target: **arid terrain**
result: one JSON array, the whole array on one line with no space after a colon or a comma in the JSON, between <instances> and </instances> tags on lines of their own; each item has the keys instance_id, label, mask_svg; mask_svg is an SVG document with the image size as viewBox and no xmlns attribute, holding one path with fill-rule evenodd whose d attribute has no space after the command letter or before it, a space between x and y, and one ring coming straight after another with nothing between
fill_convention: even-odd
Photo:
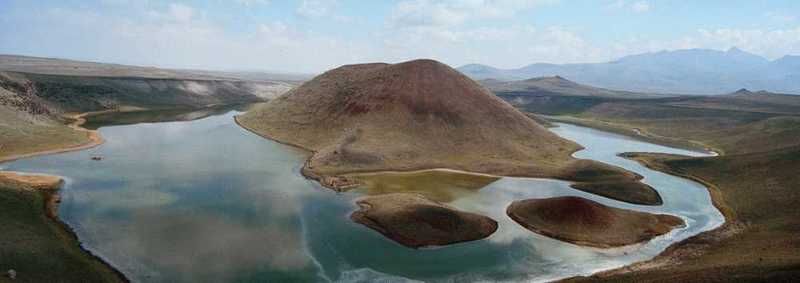
<instances>
[{"instance_id":1,"label":"arid terrain","mask_svg":"<svg viewBox=\"0 0 800 283\"><path fill-rule=\"evenodd\" d=\"M407 193L392 193L362 198L356 202L360 208L349 216L356 222L374 229L389 238L406 246L414 248L429 246L441 246L485 238L497 230L497 222L488 217L472 213L464 212L430 200L419 194Z\"/></svg>"},{"instance_id":2,"label":"arid terrain","mask_svg":"<svg viewBox=\"0 0 800 283\"><path fill-rule=\"evenodd\" d=\"M549 177L580 182L577 187L589 192L604 188L616 191L607 194L639 203L659 204L658 193L638 181L641 177L625 170L593 161L573 159L570 155L580 148L577 144L559 137L495 96L475 82L442 63L431 60L415 60L391 65L380 63L343 66L327 72L289 92L237 118L240 125L265 137L312 151L312 155L303 168L305 175L318 180L324 185L339 191L358 186L358 178L345 175L362 172L403 171L444 168L504 176ZM377 230L391 238L411 247L460 242L463 231L448 228L451 222L462 222L457 212L437 213L439 221L423 221L419 224L407 219L426 219L432 215L420 203L395 200L404 194L389 194L396 197L383 196L368 198L359 202L364 211L356 213L353 219ZM418 231L400 236L395 230L404 231L409 227L417 227ZM382 212L370 214L370 208ZM424 194L416 199L425 200Z\"/></svg>"},{"instance_id":3,"label":"arid terrain","mask_svg":"<svg viewBox=\"0 0 800 283\"><path fill-rule=\"evenodd\" d=\"M77 282L126 282L121 274L81 248L77 238L66 225L59 220L56 214L59 198L57 191L62 183L61 177L38 175L20 175L18 173L2 171L0 175L0 225L4 231L0 237L0 266L12 267L15 272L25 276L9 282L43 282L52 281ZM5 283L9 278L4 275L0 280Z\"/></svg>"},{"instance_id":4,"label":"arid terrain","mask_svg":"<svg viewBox=\"0 0 800 283\"><path fill-rule=\"evenodd\" d=\"M214 106L260 102L278 96L292 87L292 82L276 81L248 81L238 79L195 74L190 72L130 66L20 56L2 55L0 59L0 135L0 160L6 160L18 156L58 148L80 147L91 142L86 132L74 130L66 126L76 113L120 111L139 111L151 109L194 109Z\"/></svg>"},{"instance_id":5,"label":"arid terrain","mask_svg":"<svg viewBox=\"0 0 800 283\"><path fill-rule=\"evenodd\" d=\"M0 162L37 155L84 149L102 143L102 138L96 132L82 127L87 115L101 115L112 112L130 112L131 119L136 119L134 114L147 110L172 109L173 114L163 120L189 120L203 117L226 105L260 102L279 95L292 87L293 82L260 80L255 81L195 74L186 72L149 68L19 56L1 55L0 60ZM4 171L0 177L0 226L7 228L0 235L0 266L14 266L15 271L26 275L16 281L25 282L40 282L58 280L69 282L106 282L125 281L124 277L106 264L80 248L76 236L56 216L58 185L41 188L34 183L21 182Z\"/></svg>"},{"instance_id":6,"label":"arid terrain","mask_svg":"<svg viewBox=\"0 0 800 283\"><path fill-rule=\"evenodd\" d=\"M62 69L56 60L3 57L0 71L0 160L90 147L102 142L95 125L122 125L148 122L193 120L224 112L232 107L249 112L236 118L240 125L264 137L312 151L302 173L337 191L355 188L369 195L358 202L361 207L351 218L408 247L438 246L489 237L497 228L494 219L460 211L439 203L484 186L502 176L546 177L571 181L576 189L635 204L658 205L663 201L654 189L638 181L642 177L613 166L570 156L581 147L552 133L541 125L554 121L589 126L663 144L696 149L711 149L721 156L696 158L660 154L632 153L623 155L657 170L693 179L709 186L714 203L728 220L723 227L694 237L673 246L653 260L575 280L628 281L762 279L782 280L797 277L800 263L795 214L800 124L800 100L796 96L745 90L719 96L695 96L618 91L580 85L558 76L513 82L482 81L480 85L447 66L429 59L401 63L347 65L327 72L284 94L296 81L249 80L224 76L215 72L189 72L70 61ZM55 217L56 186L41 186L7 172L0 181L0 197L10 217L0 217L5 226L40 227L0 236L1 243L18 243L20 238L32 239L24 250L36 253L21 253L18 245L3 244L0 250L25 275L42 266L51 266L41 279L62 276L66 280L112 281L125 280L115 270L78 247L74 234ZM580 223L551 225L548 214L517 203L508 209L513 218L532 231L584 245L602 247L631 244L669 231L680 223L669 220L666 225L652 222L660 215L630 214L577 198L578 205L559 205L546 210L576 216ZM618 233L632 232L621 237L593 232L594 240L578 231L607 231L608 226ZM37 252L59 251L43 263L32 264ZM638 221L653 224L652 230L619 228ZM435 190L446 173L452 191ZM446 168L466 171L459 174L424 170ZM254 108L237 105L269 101ZM486 173L482 175L459 175L467 172Z\"/></svg>"},{"instance_id":7,"label":"arid terrain","mask_svg":"<svg viewBox=\"0 0 800 283\"><path fill-rule=\"evenodd\" d=\"M800 282L800 1L536 0L409 0L375 1L166 0L156 1L104 0L0 0L0 283L35 282L340 282Z\"/></svg>"},{"instance_id":8,"label":"arid terrain","mask_svg":"<svg viewBox=\"0 0 800 283\"><path fill-rule=\"evenodd\" d=\"M495 97L481 86L446 65L430 60L416 60L392 65L380 63L343 66L325 73L282 96L239 117L238 122L245 127L263 136L313 151L313 155L304 168L306 174L321 179L348 173L378 171L403 171L438 168L447 168L500 175L540 177L550 177L579 181L634 181L639 177L623 170L587 160L576 160L569 155L580 148L577 144L558 137L505 102Z\"/></svg>"},{"instance_id":9,"label":"arid terrain","mask_svg":"<svg viewBox=\"0 0 800 283\"><path fill-rule=\"evenodd\" d=\"M499 89L497 94L520 108L553 120L599 128L654 142L697 149L708 148L720 153L719 157L701 158L640 154L629 155L658 170L695 179L710 186L714 202L726 216L727 222L722 228L702 234L674 246L653 261L579 280L630 281L671 281L786 280L800 276L800 246L796 227L800 227L794 205L800 196L798 192L800 163L797 154L800 147L800 96L745 90L718 96L671 96L662 98L640 99L613 98L589 92L582 96L567 93L531 91L509 93Z\"/></svg>"},{"instance_id":10,"label":"arid terrain","mask_svg":"<svg viewBox=\"0 0 800 283\"><path fill-rule=\"evenodd\" d=\"M669 215L656 215L606 206L593 201L578 197L559 197L544 199L531 199L515 201L507 209L507 214L518 223L533 232L576 244L604 248L624 246L646 241L684 225L683 221L677 217Z\"/></svg>"}]
</instances>

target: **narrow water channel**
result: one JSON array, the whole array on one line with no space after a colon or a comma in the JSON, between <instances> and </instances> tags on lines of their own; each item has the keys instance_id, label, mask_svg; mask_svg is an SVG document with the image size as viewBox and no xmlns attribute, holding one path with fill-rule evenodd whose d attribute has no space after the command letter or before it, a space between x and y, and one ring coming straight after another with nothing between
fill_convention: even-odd
<instances>
[{"instance_id":1,"label":"narrow water channel","mask_svg":"<svg viewBox=\"0 0 800 283\"><path fill-rule=\"evenodd\" d=\"M83 245L118 268L132 281L149 282L337 281L348 282L381 278L390 281L450 281L454 280L541 281L592 273L652 258L672 243L721 225L725 219L712 204L707 190L698 183L647 169L635 162L618 157L621 152L658 152L700 156L705 154L656 145L583 127L561 124L552 131L585 147L576 157L596 160L625 168L645 177L644 181L660 193L664 201L663 206L639 206L625 203L571 189L567 182L546 179L502 178L478 190L468 192L460 191L450 204L459 208L488 215L500 223L498 231L487 239L444 247L416 250L403 247L367 228L351 222L347 215L357 208L353 202L362 192L335 193L303 178L298 171L307 156L304 152L257 136L238 127L233 120L236 111L187 122L167 122L101 127L99 131L106 141L103 145L84 151L37 157L3 164L6 170L46 173L64 176L67 181L61 193L60 217L75 230ZM651 212L672 214L683 218L688 225L644 244L606 250L582 247L540 236L522 228L505 215L506 206L513 200L565 195L581 196L612 206ZM104 157L101 161L90 160L97 155Z\"/></svg>"}]
</instances>

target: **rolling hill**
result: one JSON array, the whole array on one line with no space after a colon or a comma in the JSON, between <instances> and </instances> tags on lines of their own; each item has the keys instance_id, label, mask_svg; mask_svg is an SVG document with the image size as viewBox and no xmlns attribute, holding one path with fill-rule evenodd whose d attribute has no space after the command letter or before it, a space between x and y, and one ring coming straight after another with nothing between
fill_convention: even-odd
<instances>
[{"instance_id":1,"label":"rolling hill","mask_svg":"<svg viewBox=\"0 0 800 283\"><path fill-rule=\"evenodd\" d=\"M71 147L88 142L86 133L75 131L66 125L69 119L62 117L65 113L77 113L103 111L159 109L193 109L211 106L262 102L286 92L293 86L293 82L261 80L248 80L219 76L212 72L201 74L185 71L57 59L7 55L0 55L0 145L0 160L11 156L43 151L54 148Z\"/></svg>"},{"instance_id":2,"label":"rolling hill","mask_svg":"<svg viewBox=\"0 0 800 283\"><path fill-rule=\"evenodd\" d=\"M396 64L375 63L342 66L321 75L280 97L239 117L239 124L263 136L314 151L305 168L307 174L318 177L368 171L429 169L442 167L493 174L550 177L573 180L586 179L591 181L603 178L632 180L637 177L617 168L585 160L575 160L570 156L579 146L550 132L475 82L446 65L430 60L417 60ZM590 171L599 174L585 174Z\"/></svg>"}]
</instances>

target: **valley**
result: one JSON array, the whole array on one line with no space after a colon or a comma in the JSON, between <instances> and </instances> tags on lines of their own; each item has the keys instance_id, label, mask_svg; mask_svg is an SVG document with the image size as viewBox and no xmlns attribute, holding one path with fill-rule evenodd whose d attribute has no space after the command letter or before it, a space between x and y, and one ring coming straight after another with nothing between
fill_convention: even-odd
<instances>
[{"instance_id":1,"label":"valley","mask_svg":"<svg viewBox=\"0 0 800 283\"><path fill-rule=\"evenodd\" d=\"M798 178L795 173L799 165L796 152L800 143L799 96L745 90L714 96L675 96L647 99L631 99L607 97L601 94L594 96L589 92L583 97L534 89L529 92L506 92L498 89L497 94L522 109L541 115L547 119L597 128L658 143L687 148L709 149L719 153L719 157L697 158L641 153L627 155L653 168L672 174L689 177L709 185L717 205L729 221L720 229L698 236L671 248L652 262L582 280L634 281L703 279L713 281L734 277L744 280L790 278L796 275L797 258L793 254L797 249L794 231L794 210L791 206L797 199Z\"/></svg>"},{"instance_id":2,"label":"valley","mask_svg":"<svg viewBox=\"0 0 800 283\"><path fill-rule=\"evenodd\" d=\"M4 73L5 114L25 124L7 124L1 128L10 142L3 147L5 159L27 158L4 166L4 169L67 176L69 180L59 193L63 203L48 210L59 212L37 223L69 236L73 228L82 245L102 260L81 251L73 238L42 238L38 248L57 246L71 251L55 258L52 265L62 261L79 261L80 269L93 268L92 274L108 274L102 281L194 281L185 268L202 263L183 261L177 270L147 239L170 239L166 234L174 221L192 221L169 205L180 200L184 207L207 207L209 204L190 200L198 196L189 191L177 194L172 189L152 191L145 195L136 192L148 180L158 175L159 184L178 189L193 174L171 169L157 173L137 166L153 166L154 161L173 163L168 168L178 168L197 151L205 153L197 157L222 165L219 169L205 169L224 181L222 184L206 178L191 182L202 194L214 194L215 187L235 188L238 201L254 205L241 212L226 207L218 212L260 216L276 229L287 229L278 223L300 221L320 224L317 228L291 228L292 236L252 230L219 221L216 212L192 228L202 232L206 223L241 231L242 238L265 239L304 239L306 243L285 247L288 258L247 255L221 270L194 271L214 280L234 280L224 273L235 271L251 277L316 281L321 278L344 278L356 270L333 268L338 260L366 268L371 279L399 277L441 281L464 271L421 272L352 255L337 259L319 249L314 241L343 247L318 233L322 220L334 223L337 231L406 256L407 260L443 260L462 252L493 255L481 264L500 264L510 239L524 239L523 251L544 244L584 254L586 259L614 256L626 264L585 264L564 272L538 265L538 261L512 261L501 264L528 268L505 271L489 268L472 276L473 280L637 280L697 276L698 271L714 281L709 269L730 271L746 279L749 274L778 279L793 276L791 196L795 124L800 103L792 96L744 90L721 96L694 96L616 91L579 85L559 76L518 82L481 81L502 100L494 100L480 85L438 76L451 72L434 61L401 63L399 75L388 65L354 65L356 75L336 69L274 100L252 91L210 88L209 98L195 92L179 92L180 86L133 97L115 81L119 79ZM299 201L288 209L294 212L312 203L330 208L300 218L259 213L261 204L243 201L257 186L252 178L277 185L266 199L287 193ZM578 226L548 224L534 206L518 207L510 219L512 203L572 197L582 204L556 206L567 210L564 213L582 213ZM626 242L614 242L609 234L593 233L596 239L573 232L594 221L612 221L602 226L673 217L643 233L626 228ZM504 121L476 118L483 110L465 108L463 98L436 100L437 94L461 88L477 92L468 105L499 104ZM25 186L6 182L1 194L15 207L51 201L52 191L32 193ZM399 85L423 93L394 104L404 93L375 97L370 91L374 85L360 81L383 81L383 86ZM272 163L244 157L262 149L263 137L298 146L302 150L269 141L268 154L285 156ZM652 142L698 151L713 150L717 157L616 137L615 135L573 126L579 124ZM109 86L110 92L99 91L84 100L60 102L62 93L85 92L84 86ZM539 142L531 151L522 136L499 144L489 137L509 136L501 131L510 127L512 134L531 132ZM775 240L775 250L754 249L750 257L735 257L738 245L762 246L762 236ZM131 207L129 202L108 202L107 193L99 188L110 181L127 199L141 202ZM101 231L121 225L139 232L113 241ZM136 228L145 223L156 223L142 211L159 205L161 223L151 230ZM427 140L433 144L418 143L425 138L390 133L448 133L446 139ZM419 73L448 88L418 83L418 77L403 78L402 73ZM771 180L769 190L756 193L752 188L763 183L754 180L787 172ZM582 246L626 246L617 253L598 253ZM82 172L80 168L111 167L113 172L132 172L125 175ZM151 254L138 254L134 263L120 260L135 253L126 246L149 249ZM334 85L328 104L310 103ZM155 131L165 138L150 140L132 132ZM529 251L533 257L569 259L562 255ZM197 126L180 137L165 135L174 129ZM35 155L91 148L81 152L29 158ZM271 267L261 272L247 267L267 261ZM194 136L220 136L227 138L192 142ZM131 223L108 212L137 215ZM147 149L130 148L125 141L139 140ZM451 159L455 153L499 149ZM702 185L653 171L653 169L698 181ZM7 225L35 225L5 217ZM38 135L37 127L66 136ZM293 174L288 190L277 181ZM436 246L443 251L430 256L424 246ZM256 168L284 168L257 178L264 173ZM30 143L19 143L22 132L31 135ZM420 249L420 254L409 253L399 244ZM616 148L593 140L615 140ZM216 148L242 147L209 155ZM465 133L494 133L477 139ZM45 164L74 164L74 170ZM35 266L16 267L21 275ZM558 145L553 153L541 141ZM84 206L111 205L101 211ZM113 142L96 147L108 135ZM531 118L503 104L505 100ZM388 130L413 125L416 130ZM65 274L56 267L49 276ZM756 213L771 205L770 214ZM462 268L482 261L464 261ZM246 247L230 246L231 251L242 251ZM342 95L360 98L340 101ZM320 183L304 183L304 176ZM640 247L629 248L631 243L641 242Z\"/></svg>"},{"instance_id":3,"label":"valley","mask_svg":"<svg viewBox=\"0 0 800 283\"><path fill-rule=\"evenodd\" d=\"M800 1L687 1L641 0L567 1L517 0L274 1L264 0L207 1L189 0L131 1L0 0L0 283L83 282L187 283L274 282L360 283L365 282L800 282L800 16Z\"/></svg>"}]
</instances>

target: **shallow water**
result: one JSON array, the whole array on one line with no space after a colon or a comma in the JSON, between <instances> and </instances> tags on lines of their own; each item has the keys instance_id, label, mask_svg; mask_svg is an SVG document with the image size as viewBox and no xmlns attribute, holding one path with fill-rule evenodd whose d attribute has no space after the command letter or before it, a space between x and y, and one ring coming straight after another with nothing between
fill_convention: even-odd
<instances>
[{"instance_id":1,"label":"shallow water","mask_svg":"<svg viewBox=\"0 0 800 283\"><path fill-rule=\"evenodd\" d=\"M61 218L74 228L84 246L113 264L133 281L164 282L277 281L351 281L384 279L388 281L545 280L590 273L651 258L672 243L719 225L725 220L712 205L707 190L697 183L650 170L636 163L616 156L619 152L642 151L697 155L703 154L655 145L578 126L562 125L552 131L587 147L574 155L580 158L589 158L620 166L643 175L645 181L661 193L665 205L652 207L627 204L571 189L566 182L546 179L502 178L479 190L461 190L450 204L465 210L486 214L499 222L499 230L487 239L444 247L416 250L403 247L367 228L351 222L347 216L357 207L352 203L361 192L335 193L301 177L299 169L307 153L259 137L240 128L233 121L234 111L225 114L187 122L169 122L106 127L99 129L107 143L90 150L39 157L4 164L5 169L61 175L67 178L59 211ZM608 250L580 247L534 234L516 224L505 215L505 208L512 200L563 195L583 196L608 205L650 212L674 214L684 219L688 225L644 244ZM94 155L104 156L102 161L89 160Z\"/></svg>"}]
</instances>

